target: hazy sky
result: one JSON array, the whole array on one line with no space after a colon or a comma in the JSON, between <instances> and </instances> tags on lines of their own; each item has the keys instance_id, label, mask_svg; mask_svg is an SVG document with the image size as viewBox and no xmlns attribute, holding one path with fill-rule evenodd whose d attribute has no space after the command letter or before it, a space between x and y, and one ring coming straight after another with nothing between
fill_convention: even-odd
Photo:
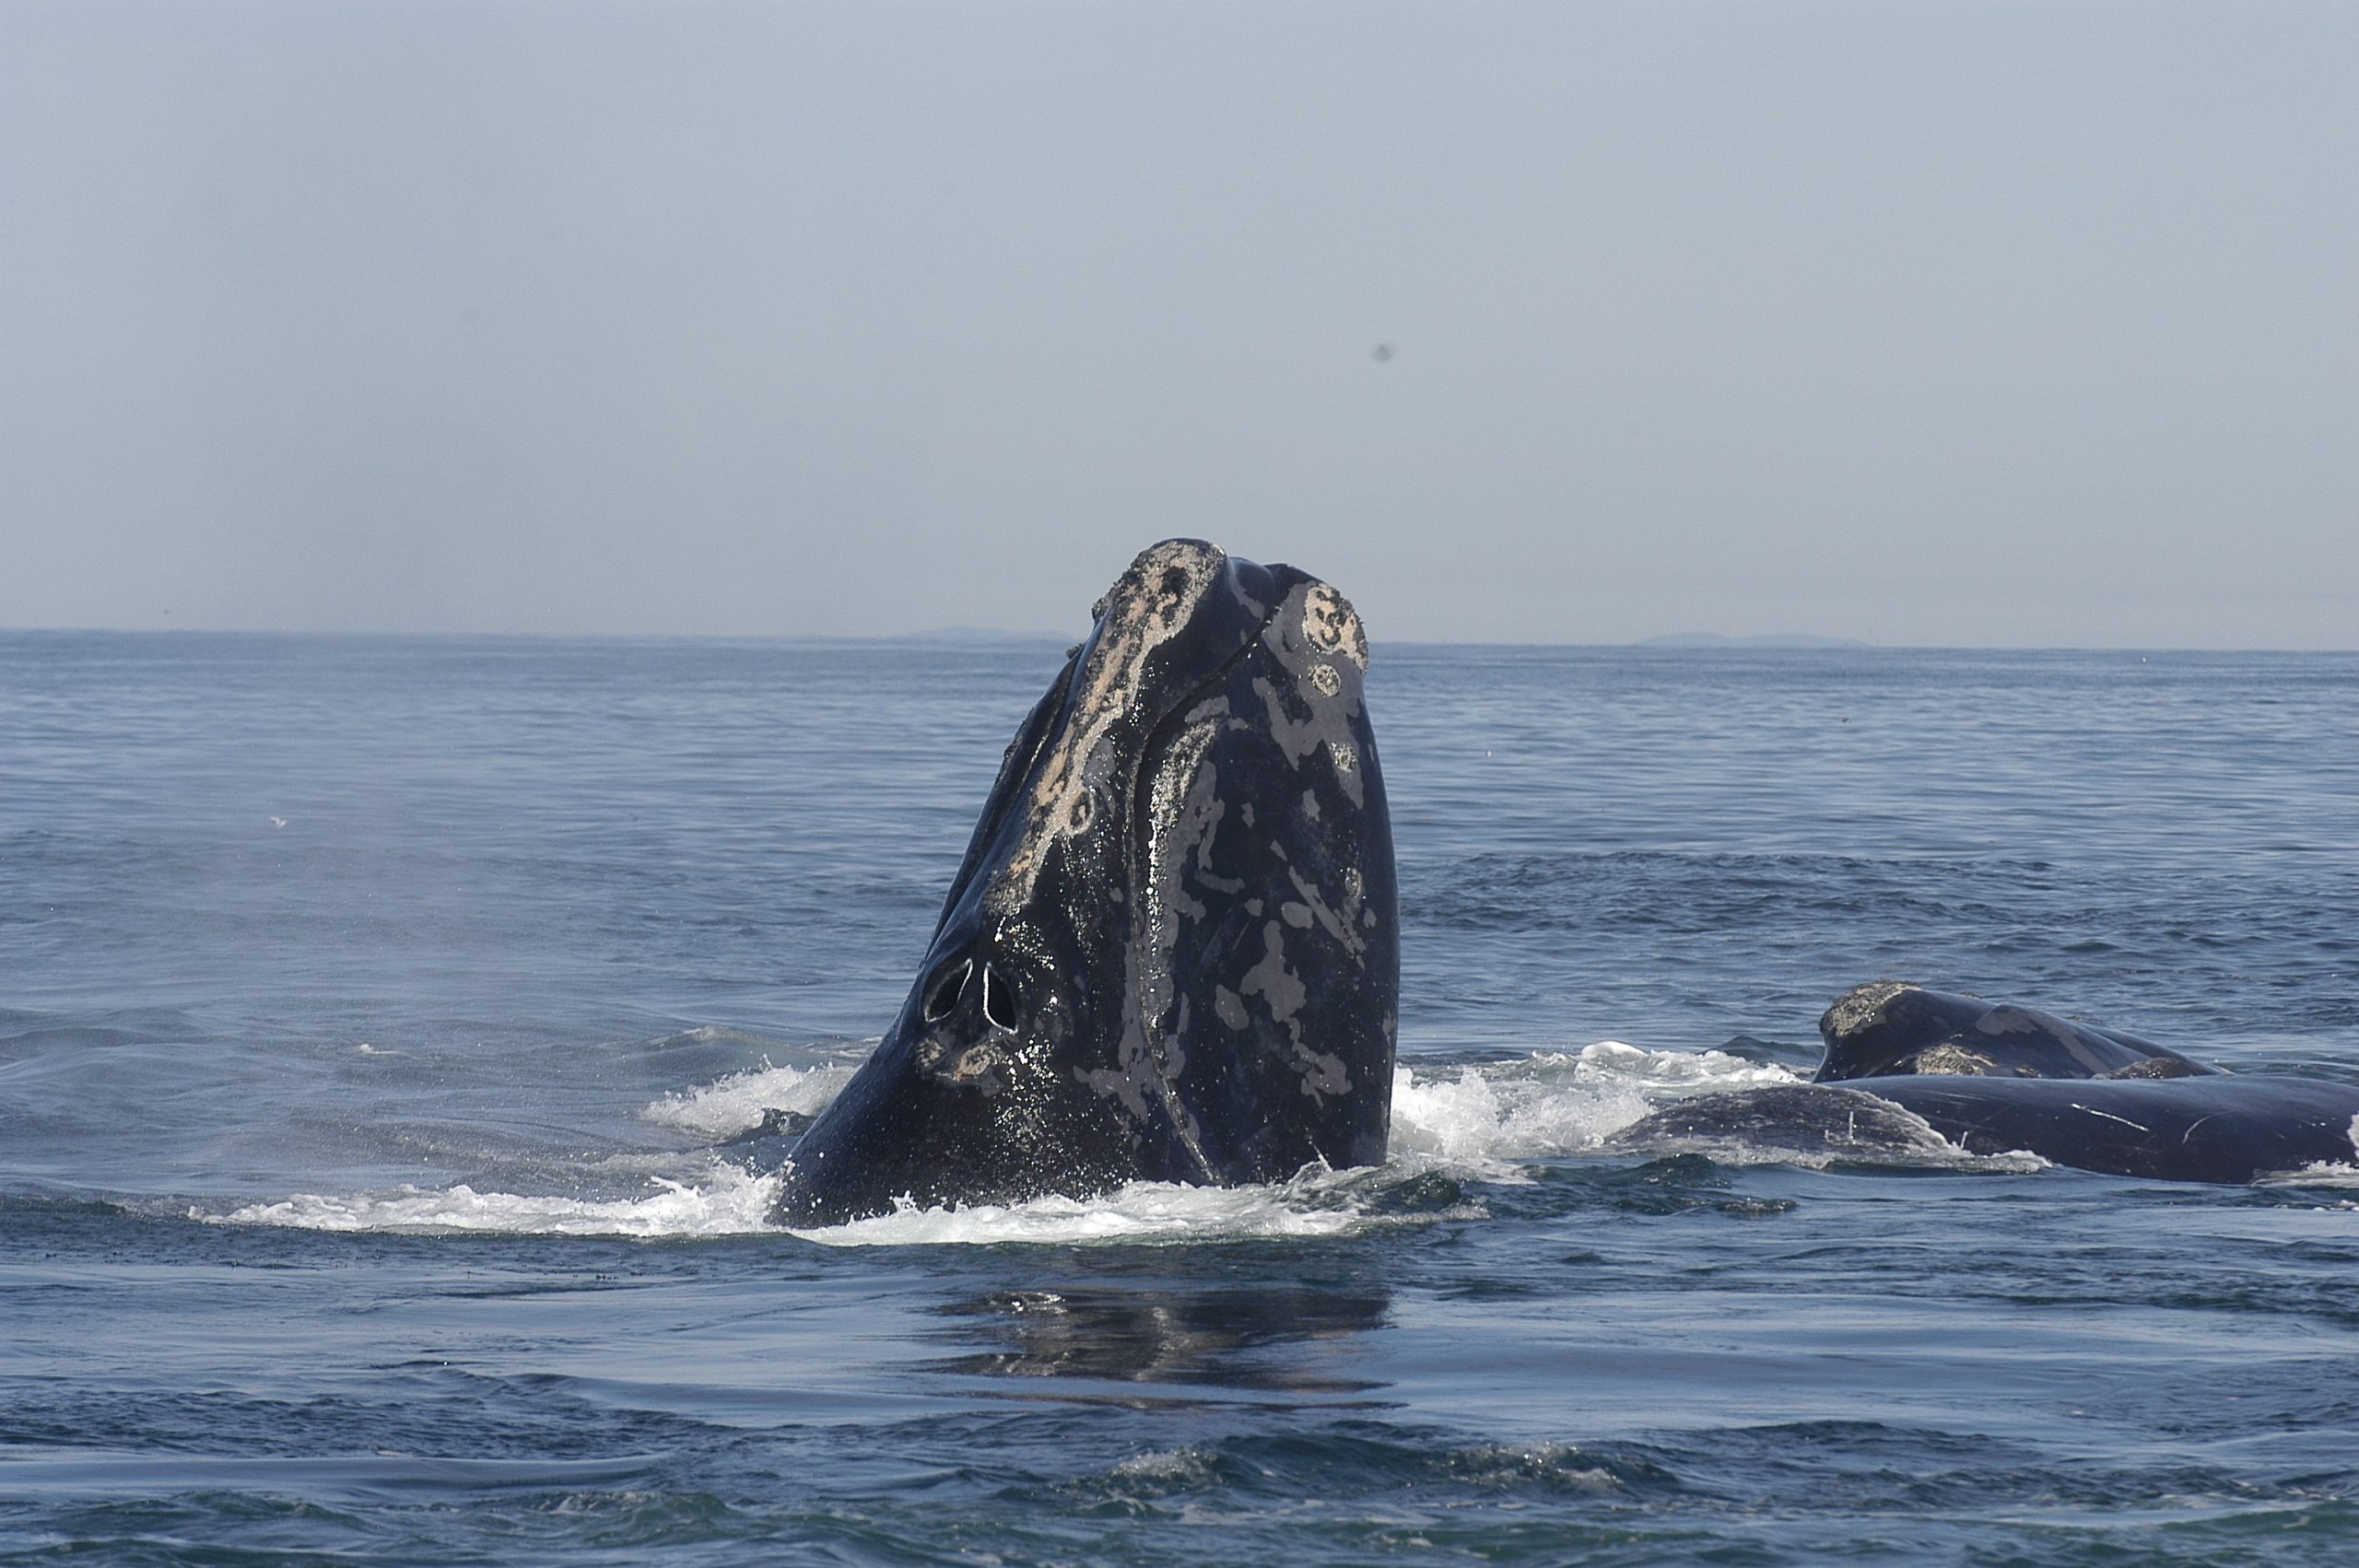
<instances>
[{"instance_id":1,"label":"hazy sky","mask_svg":"<svg viewBox=\"0 0 2359 1568\"><path fill-rule=\"evenodd\" d=\"M2160 3L1152 3L568 4L0 2L0 625L710 633L881 633L956 625L1077 631L1091 599L1142 544L1180 532L1328 576L1385 638L1602 642L1690 629L1995 645L2359 647L2359 5Z\"/></svg>"}]
</instances>

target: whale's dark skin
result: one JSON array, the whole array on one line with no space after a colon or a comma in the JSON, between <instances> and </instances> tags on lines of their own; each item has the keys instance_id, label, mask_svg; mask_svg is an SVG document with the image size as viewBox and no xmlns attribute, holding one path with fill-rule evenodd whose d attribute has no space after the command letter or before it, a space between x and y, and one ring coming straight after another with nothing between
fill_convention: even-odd
<instances>
[{"instance_id":1,"label":"whale's dark skin","mask_svg":"<svg viewBox=\"0 0 2359 1568\"><path fill-rule=\"evenodd\" d=\"M1830 1153L1874 1150L1870 1138L1892 1141L1891 1107L1909 1112L1951 1143L1978 1155L2028 1152L2053 1164L2106 1174L2198 1182L2241 1183L2316 1164L2350 1165L2359 1159L2359 1084L2309 1078L2226 1074L2130 1035L2067 1022L2036 1010L1881 981L1846 993L1820 1020L1827 1054L1813 1087L1790 1086L1707 1096L1657 1112L1616 1137L1625 1146L1694 1138L1759 1137L1781 1148L1813 1140Z\"/></svg>"},{"instance_id":2,"label":"whale's dark skin","mask_svg":"<svg viewBox=\"0 0 2359 1568\"><path fill-rule=\"evenodd\" d=\"M2212 1183L2242 1183L2317 1164L2349 1166L2354 1163L2353 1119L2359 1117L2359 1086L2316 1079L2215 1074L2166 1080L1989 1080L1967 1076L1927 1075L1871 1080L1852 1086L1918 1115L1950 1141L1975 1154L2028 1152L2054 1164L2111 1175Z\"/></svg>"},{"instance_id":3,"label":"whale's dark skin","mask_svg":"<svg viewBox=\"0 0 2359 1568\"><path fill-rule=\"evenodd\" d=\"M1088 1197L1138 1179L1216 1185L1283 1179L1319 1161L1338 1167L1379 1164L1385 1155L1397 1027L1398 942L1391 828L1376 749L1361 696L1367 645L1356 614L1335 590L1295 568L1233 558L1200 541L1172 540L1145 550L1095 608L1096 623L1010 745L906 1003L869 1060L795 1145L773 1216L789 1226L827 1225L915 1204L1006 1203L1050 1194Z\"/></svg>"},{"instance_id":4,"label":"whale's dark skin","mask_svg":"<svg viewBox=\"0 0 2359 1568\"><path fill-rule=\"evenodd\" d=\"M2075 1024L2031 1008L1931 990L1906 982L1876 982L1856 988L1831 1005L1818 1024L1826 1052L1814 1081L1825 1083L1861 1078L1909 1075L1958 1075L2022 1078L2167 1078L2210 1074L2215 1071L2136 1036Z\"/></svg>"}]
</instances>

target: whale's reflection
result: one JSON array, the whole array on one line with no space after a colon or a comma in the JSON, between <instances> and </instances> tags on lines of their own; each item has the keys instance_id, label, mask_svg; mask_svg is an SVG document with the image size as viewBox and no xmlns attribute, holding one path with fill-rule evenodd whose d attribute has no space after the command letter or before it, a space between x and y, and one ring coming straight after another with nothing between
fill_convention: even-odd
<instances>
[{"instance_id":1,"label":"whale's reflection","mask_svg":"<svg viewBox=\"0 0 2359 1568\"><path fill-rule=\"evenodd\" d=\"M1095 1285L1005 1291L941 1305L946 1337L994 1347L933 1363L934 1370L972 1375L1195 1385L1217 1388L1329 1395L1364 1392L1384 1385L1356 1374L1363 1356L1357 1336L1385 1324L1390 1294L1378 1288L1298 1285L1141 1288Z\"/></svg>"}]
</instances>

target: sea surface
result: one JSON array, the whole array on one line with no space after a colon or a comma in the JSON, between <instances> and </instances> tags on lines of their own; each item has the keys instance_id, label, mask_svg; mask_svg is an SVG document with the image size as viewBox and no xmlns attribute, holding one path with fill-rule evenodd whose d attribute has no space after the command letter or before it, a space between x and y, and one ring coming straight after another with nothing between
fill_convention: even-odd
<instances>
[{"instance_id":1,"label":"sea surface","mask_svg":"<svg viewBox=\"0 0 2359 1568\"><path fill-rule=\"evenodd\" d=\"M1368 685L1402 867L1403 1046L1390 1164L1230 1191L1136 1187L1102 1200L897 1215L799 1235L766 1225L763 1113L823 1106L898 1006L1004 743L1061 659L1048 640L554 640L0 633L0 1562L516 1564L2334 1563L2359 1562L2359 1176L2330 1169L2236 1189L2099 1177L2019 1158L1811 1165L1739 1148L1672 1154L1599 1148L1652 1103L1811 1071L1818 1012L1857 981L1906 977L2119 1025L2237 1070L2359 1077L2359 656L1378 646Z\"/></svg>"}]
</instances>

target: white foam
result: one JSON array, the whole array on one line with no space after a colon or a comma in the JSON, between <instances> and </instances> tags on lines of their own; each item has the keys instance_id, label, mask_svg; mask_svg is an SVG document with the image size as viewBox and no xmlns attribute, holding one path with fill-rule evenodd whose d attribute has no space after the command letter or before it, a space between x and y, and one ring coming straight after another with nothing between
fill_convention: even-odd
<instances>
[{"instance_id":1,"label":"white foam","mask_svg":"<svg viewBox=\"0 0 2359 1568\"><path fill-rule=\"evenodd\" d=\"M761 1127L767 1112L774 1109L814 1116L834 1099L856 1071L855 1066L771 1067L766 1062L762 1068L730 1074L710 1084L668 1095L641 1109L643 1118L718 1141Z\"/></svg>"},{"instance_id":2,"label":"white foam","mask_svg":"<svg viewBox=\"0 0 2359 1568\"><path fill-rule=\"evenodd\" d=\"M1788 1071L1719 1052L1649 1051L1609 1040L1572 1052L1538 1052L1516 1061L1461 1067L1455 1080L1420 1081L1412 1067L1396 1068L1391 1143L1393 1162L1438 1165L1493 1180L1517 1179L1516 1163L1591 1151L1673 1094L1798 1082Z\"/></svg>"},{"instance_id":3,"label":"white foam","mask_svg":"<svg viewBox=\"0 0 2359 1568\"><path fill-rule=\"evenodd\" d=\"M1368 1213L1356 1190L1371 1185L1378 1173L1312 1168L1285 1183L1236 1188L1207 1188L1153 1182L1133 1183L1098 1199L1046 1197L1007 1206L920 1207L906 1198L898 1201L894 1212L831 1227L792 1232L806 1240L835 1246L945 1245L1119 1243L1128 1245L1184 1244L1336 1236L1382 1225L1425 1223L1438 1215L1377 1217Z\"/></svg>"},{"instance_id":4,"label":"white foam","mask_svg":"<svg viewBox=\"0 0 2359 1568\"><path fill-rule=\"evenodd\" d=\"M1396 1068L1391 1143L1392 1163L1440 1165L1498 1180L1514 1176L1513 1162L1570 1153L1594 1148L1609 1134L1639 1119L1649 1108L1642 1094L1633 1086L1571 1090L1531 1082L1499 1082L1471 1066L1461 1069L1458 1080L1419 1082L1413 1069Z\"/></svg>"},{"instance_id":5,"label":"white foam","mask_svg":"<svg viewBox=\"0 0 2359 1568\"><path fill-rule=\"evenodd\" d=\"M1720 1052L1651 1051L1608 1040L1570 1052L1548 1051L1425 1079L1407 1065L1396 1069L1390 1161L1380 1171L1310 1170L1285 1183L1226 1188L1137 1182L1098 1199L1043 1198L1018 1204L921 1207L904 1199L890 1214L791 1234L828 1246L1007 1244L1164 1245L1332 1236L1385 1225L1427 1223L1438 1214L1379 1214L1369 1199L1409 1176L1437 1169L1489 1182L1524 1180L1519 1163L1592 1151L1662 1101L1706 1091L1798 1082L1791 1072ZM719 1160L682 1179L651 1175L652 1191L636 1199L599 1199L416 1187L343 1196L310 1194L191 1217L214 1223L412 1234L474 1232L663 1238L779 1234L767 1219L780 1181ZM715 1141L759 1127L771 1109L816 1115L848 1082L854 1066L764 1067L663 1097L640 1111L645 1119ZM604 1162L608 1174L640 1167L628 1155Z\"/></svg>"},{"instance_id":6,"label":"white foam","mask_svg":"<svg viewBox=\"0 0 2359 1568\"><path fill-rule=\"evenodd\" d=\"M1723 1166L1781 1165L1825 1171L1837 1166L1880 1166L1914 1171L1937 1170L1989 1175L2032 1175L2053 1168L2049 1161L2026 1150L1978 1154L1953 1143L1926 1124L1919 1132L1880 1145L1874 1141L1813 1147L1799 1140L1783 1141L1774 1136L1696 1136L1651 1139L1631 1151L1657 1156L1698 1153Z\"/></svg>"},{"instance_id":7,"label":"white foam","mask_svg":"<svg viewBox=\"0 0 2359 1568\"><path fill-rule=\"evenodd\" d=\"M2337 1163L2317 1162L2295 1170L2265 1174L2256 1178L2256 1185L2341 1188L2359 1188L2359 1166Z\"/></svg>"},{"instance_id":8,"label":"white foam","mask_svg":"<svg viewBox=\"0 0 2359 1568\"><path fill-rule=\"evenodd\" d=\"M1029 1244L1190 1244L1333 1236L1376 1226L1424 1223L1438 1216L1375 1216L1365 1204L1366 1193L1383 1185L1383 1173L1311 1168L1287 1183L1226 1188L1136 1182L1098 1199L1043 1198L1017 1204L921 1207L904 1198L891 1213L836 1226L792 1231L803 1239L835 1246ZM597 1200L478 1191L464 1184L434 1190L406 1185L385 1192L342 1195L304 1194L214 1214L192 1208L190 1218L209 1223L385 1234L488 1233L664 1239L780 1234L768 1218L780 1181L718 1162L695 1182L651 1178L657 1190L640 1199Z\"/></svg>"},{"instance_id":9,"label":"white foam","mask_svg":"<svg viewBox=\"0 0 2359 1568\"><path fill-rule=\"evenodd\" d=\"M1569 1069L1575 1082L1629 1084L1659 1096L1684 1092L1712 1092L1802 1082L1796 1074L1776 1064L1756 1062L1715 1048L1703 1051L1649 1050L1609 1039L1584 1047L1578 1052L1535 1052L1530 1059L1532 1066L1543 1071Z\"/></svg>"},{"instance_id":10,"label":"white foam","mask_svg":"<svg viewBox=\"0 0 2359 1568\"><path fill-rule=\"evenodd\" d=\"M213 1223L280 1226L321 1231L424 1234L482 1232L535 1235L610 1235L642 1238L729 1236L769 1231L766 1214L777 1195L778 1176L757 1177L734 1165L717 1162L694 1183L651 1177L657 1190L643 1198L605 1201L477 1191L464 1184L436 1190L405 1186L385 1192L340 1196L304 1194L276 1202L248 1205L218 1216L192 1208L190 1218Z\"/></svg>"},{"instance_id":11,"label":"white foam","mask_svg":"<svg viewBox=\"0 0 2359 1568\"><path fill-rule=\"evenodd\" d=\"M2265 1174L2256 1178L2256 1185L2341 1188L2359 1187L2359 1165L2341 1162L2314 1162L2299 1169ZM2359 1154L2359 1116L2354 1116L2346 1135L2353 1145L2354 1154Z\"/></svg>"}]
</instances>

